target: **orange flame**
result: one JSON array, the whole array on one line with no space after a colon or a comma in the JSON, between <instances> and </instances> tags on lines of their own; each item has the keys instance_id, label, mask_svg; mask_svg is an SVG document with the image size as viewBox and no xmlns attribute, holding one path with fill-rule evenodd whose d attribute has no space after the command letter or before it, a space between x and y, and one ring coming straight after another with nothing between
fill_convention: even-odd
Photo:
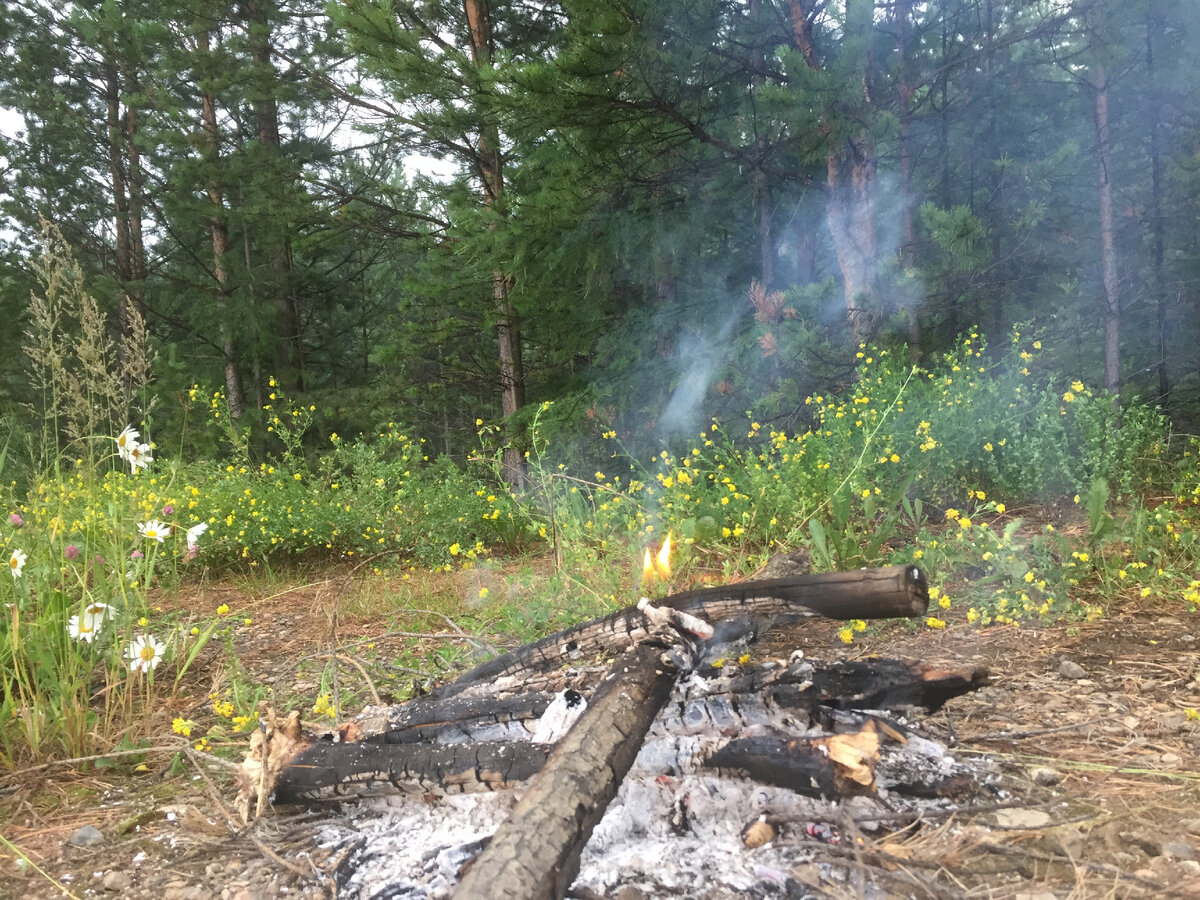
<instances>
[{"instance_id":1,"label":"orange flame","mask_svg":"<svg viewBox=\"0 0 1200 900\"><path fill-rule=\"evenodd\" d=\"M648 546L645 552L643 570L643 583L647 583L656 578L663 581L669 580L671 573L670 557L671 551L671 536L668 532L657 555L653 556Z\"/></svg>"}]
</instances>

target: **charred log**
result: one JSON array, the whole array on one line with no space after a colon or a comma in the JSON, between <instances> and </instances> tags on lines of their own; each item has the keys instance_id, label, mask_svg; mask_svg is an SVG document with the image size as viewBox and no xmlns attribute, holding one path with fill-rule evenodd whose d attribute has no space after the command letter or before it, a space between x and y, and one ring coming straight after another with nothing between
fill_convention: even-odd
<instances>
[{"instance_id":1,"label":"charred log","mask_svg":"<svg viewBox=\"0 0 1200 900\"><path fill-rule=\"evenodd\" d=\"M506 789L529 779L543 767L550 750L548 746L524 741L498 741L455 744L385 744L369 742L337 743L316 740L304 749L285 766L274 785L275 803L285 803L349 792L359 785L386 783L403 790L426 788L445 793Z\"/></svg>"},{"instance_id":2,"label":"charred log","mask_svg":"<svg viewBox=\"0 0 1200 900\"><path fill-rule=\"evenodd\" d=\"M453 697L440 701L429 696L416 698L398 709L381 733L370 735L366 740L379 743L398 744L432 741L447 742L528 738L533 729L532 724L543 715L556 695L547 691L528 691L506 696Z\"/></svg>"},{"instance_id":3,"label":"charred log","mask_svg":"<svg viewBox=\"0 0 1200 900\"><path fill-rule=\"evenodd\" d=\"M861 661L845 661L813 667L810 674L811 687L794 701L811 710L815 698L817 704L844 709L894 709L906 707L919 707L935 713L950 699L975 690L987 683L987 672L983 668L960 672L939 669L922 664L889 659L872 659ZM796 676L788 674L780 680L785 686L794 681ZM776 699L785 704L782 693Z\"/></svg>"},{"instance_id":4,"label":"charred log","mask_svg":"<svg viewBox=\"0 0 1200 900\"><path fill-rule=\"evenodd\" d=\"M499 830L459 884L456 898L523 898L562 897L578 873L580 853L637 756L647 731L666 701L679 671L660 648L643 644L627 652L617 663L587 710L557 746L540 775L533 782L506 823Z\"/></svg>"},{"instance_id":5,"label":"charred log","mask_svg":"<svg viewBox=\"0 0 1200 900\"><path fill-rule=\"evenodd\" d=\"M292 750L275 752L275 801L283 803L336 795L379 781L404 789L418 788L438 793L493 789L535 776L547 756L545 749L504 755L503 741L526 748L555 697L542 691L503 696L454 697L438 702L421 697L400 708L394 719L407 725L367 736L362 741L334 742L299 736ZM667 732L678 734L735 734L753 727L803 729L816 725L831 733L859 731L870 717L840 710L937 708L949 698L974 690L986 683L985 671L950 672L895 660L875 659L822 665L802 660L787 667L771 661L758 666L710 668L700 674L703 687L678 693L664 704L659 718ZM884 733L904 730L902 726L878 720ZM819 785L834 785L819 769L815 770ZM685 760L669 761L669 769L687 768Z\"/></svg>"},{"instance_id":6,"label":"charred log","mask_svg":"<svg viewBox=\"0 0 1200 900\"><path fill-rule=\"evenodd\" d=\"M873 569L803 575L687 591L656 601L657 605L696 615L709 621L738 620L744 622L783 621L820 616L842 620L921 616L928 608L928 586L923 572L916 566L893 566ZM442 698L456 695L472 685L532 671L542 671L600 654L621 651L646 639L649 622L639 609L632 607L568 628L476 666L455 681L432 692L431 696Z\"/></svg>"},{"instance_id":7,"label":"charred log","mask_svg":"<svg viewBox=\"0 0 1200 900\"><path fill-rule=\"evenodd\" d=\"M377 717L373 726L357 722L344 733L342 742L318 742L302 734L295 715L281 726L271 714L263 731L255 735L241 777L240 809L248 819L252 802L260 814L269 794L282 802L350 790L375 782L452 792L494 789L530 778L540 769L547 755L537 740L557 740L536 735L555 699L573 693L582 701L597 685L596 668L566 669L559 664L582 654L609 654L620 647L640 661L636 668L654 687L635 683L628 691L648 691L635 711L628 713L644 736L643 710L652 721L666 702L676 668L690 669L730 635L753 638L760 621L816 615L851 618L919 614L927 605L926 581L918 568L897 566L883 569L781 578L673 595L655 607L643 605L558 633L478 667L445 688ZM707 668L711 683L694 692L683 691L663 718L684 733L699 733L710 726L716 736L735 734L746 727L807 728L818 708L884 708L917 705L936 709L947 699L983 684L983 672L953 673L905 663L875 660L818 667L802 660L788 667L773 662L749 671ZM589 743L618 756L637 753L639 744L628 744L629 728L618 728L612 736L594 733ZM624 669L607 677L595 698L610 698L614 681L623 684L633 677ZM666 646L676 663L658 662L651 679L642 657L659 659ZM569 853L558 862L562 872L571 866ZM372 726L378 734L359 740ZM584 717L595 722L599 714L589 711ZM607 757L600 767L614 769Z\"/></svg>"}]
</instances>

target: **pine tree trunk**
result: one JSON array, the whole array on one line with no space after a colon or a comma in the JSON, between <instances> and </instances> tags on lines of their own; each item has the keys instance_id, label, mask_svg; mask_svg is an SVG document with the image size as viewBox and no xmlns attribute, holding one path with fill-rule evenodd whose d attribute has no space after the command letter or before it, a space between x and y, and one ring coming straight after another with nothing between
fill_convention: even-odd
<instances>
[{"instance_id":1,"label":"pine tree trunk","mask_svg":"<svg viewBox=\"0 0 1200 900\"><path fill-rule=\"evenodd\" d=\"M121 91L119 71L115 63L106 58L103 63L104 81L104 92L106 104L106 139L114 214L115 242L115 274L121 293L121 301L118 308L120 331L124 335L127 331L125 316L126 293L131 279L131 249L129 229L129 207L124 152L126 141L121 115L120 97Z\"/></svg>"},{"instance_id":2,"label":"pine tree trunk","mask_svg":"<svg viewBox=\"0 0 1200 900\"><path fill-rule=\"evenodd\" d=\"M760 134L755 140L754 158L758 167L753 174L753 189L759 217L760 280L767 293L776 288L776 265L777 257L773 211L774 201L771 181L766 171L767 163L766 138ZM751 0L748 11L749 18L756 27L761 25L762 13L760 0ZM757 105L764 80L762 75L752 75L751 88L752 101ZM766 67L765 54L761 48L756 46L754 53L755 64L765 71Z\"/></svg>"},{"instance_id":3,"label":"pine tree trunk","mask_svg":"<svg viewBox=\"0 0 1200 900\"><path fill-rule=\"evenodd\" d=\"M276 311L274 374L286 391L303 390L303 360L300 316L293 283L293 258L286 222L281 233L277 226L260 229L270 261L272 301ZM271 26L264 8L257 0L247 0L244 8L250 51L256 70L254 106L258 140L265 156L273 163L279 159L281 146L278 118L278 107L274 92L276 76L271 57Z\"/></svg>"},{"instance_id":4,"label":"pine tree trunk","mask_svg":"<svg viewBox=\"0 0 1200 900\"><path fill-rule=\"evenodd\" d=\"M522 429L516 425L515 416L524 405L524 375L519 318L510 299L510 280L501 270L492 272L492 293L496 318L501 405L505 426L502 460L503 477L513 487L522 488L526 482L526 467ZM476 161L485 206L496 211L501 208L504 194L503 165L497 127L481 120ZM475 66L480 67L491 64L493 50L490 17L486 0L464 0L464 11L470 36L472 59Z\"/></svg>"},{"instance_id":5,"label":"pine tree trunk","mask_svg":"<svg viewBox=\"0 0 1200 900\"><path fill-rule=\"evenodd\" d=\"M1158 395L1157 402L1165 406L1169 399L1170 387L1167 368L1167 309L1164 271L1165 251L1164 222L1162 208L1162 162L1161 157L1162 105L1156 95L1152 104L1152 120L1149 133L1149 147L1151 178L1151 197L1150 208L1152 243L1152 286L1155 302L1157 340L1158 344ZM1153 38L1156 33L1161 33L1162 23L1148 16L1146 24L1146 42L1145 53L1148 81L1153 91L1158 91L1154 57Z\"/></svg>"},{"instance_id":6,"label":"pine tree trunk","mask_svg":"<svg viewBox=\"0 0 1200 900\"><path fill-rule=\"evenodd\" d=\"M147 271L143 229L144 172L142 168L140 150L137 141L140 124L136 106L127 104L125 111L128 171L129 227L130 249L130 296L141 315L145 316L144 294ZM128 91L135 93L141 89L136 71L128 71L125 77Z\"/></svg>"},{"instance_id":7,"label":"pine tree trunk","mask_svg":"<svg viewBox=\"0 0 1200 900\"><path fill-rule=\"evenodd\" d=\"M827 219L842 274L848 323L855 343L865 343L873 337L877 322L877 285L875 217L876 161L873 140L865 131L846 140L842 148L827 155Z\"/></svg>"},{"instance_id":8,"label":"pine tree trunk","mask_svg":"<svg viewBox=\"0 0 1200 900\"><path fill-rule=\"evenodd\" d=\"M236 422L243 414L245 405L240 374L236 362L234 338L229 307L228 273L225 264L229 241L224 219L224 201L220 182L215 172L210 170L206 190L212 208L209 221L213 254L212 272L221 311L220 337L224 360L226 396L231 418ZM203 156L210 167L217 165L220 151L220 134L217 121L215 96L201 84L200 89L203 140ZM210 50L210 35L203 27L199 32L198 49L206 57Z\"/></svg>"},{"instance_id":9,"label":"pine tree trunk","mask_svg":"<svg viewBox=\"0 0 1200 900\"><path fill-rule=\"evenodd\" d=\"M1101 270L1105 301L1103 317L1104 329L1104 387L1116 397L1120 389L1120 360L1119 356L1120 314L1119 284L1116 258L1112 176L1112 152L1108 105L1108 87L1106 71L1099 62L1093 68L1094 107L1098 152Z\"/></svg>"}]
</instances>

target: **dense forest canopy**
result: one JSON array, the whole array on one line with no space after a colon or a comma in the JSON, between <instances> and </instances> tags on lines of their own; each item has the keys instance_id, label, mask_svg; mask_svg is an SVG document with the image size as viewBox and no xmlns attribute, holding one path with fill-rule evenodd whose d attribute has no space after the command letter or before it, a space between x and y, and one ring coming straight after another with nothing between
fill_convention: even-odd
<instances>
[{"instance_id":1,"label":"dense forest canopy","mask_svg":"<svg viewBox=\"0 0 1200 900\"><path fill-rule=\"evenodd\" d=\"M974 328L1002 344L1015 324L1041 334L1063 372L1192 424L1199 403L1197 269L1200 264L1200 100L1193 84L1200 39L1196 0L1043 0L843 0L565 0L555 3L263 0L170 2L10 0L0 26L0 103L22 123L0 139L3 337L0 405L18 420L37 399L23 349L41 220L60 229L115 339L146 323L156 358L152 390L137 400L162 435L182 424L170 398L199 384L224 391L231 412L260 449L271 449L265 410L277 388L313 405L326 431L351 433L399 420L456 458L477 445L481 421L496 426L508 479L519 482L529 421L554 400L541 425L582 455L587 439L613 430L636 452L746 411L781 430L804 423L806 395L852 379L858 344L876 343L928 358ZM413 164L433 158L449 177L427 178Z\"/></svg>"}]
</instances>

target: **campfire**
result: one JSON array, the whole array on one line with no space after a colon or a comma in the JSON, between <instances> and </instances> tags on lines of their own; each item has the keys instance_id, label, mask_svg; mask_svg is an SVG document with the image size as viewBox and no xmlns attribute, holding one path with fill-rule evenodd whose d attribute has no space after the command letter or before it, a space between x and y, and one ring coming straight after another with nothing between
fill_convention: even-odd
<instances>
[{"instance_id":1,"label":"campfire","mask_svg":"<svg viewBox=\"0 0 1200 900\"><path fill-rule=\"evenodd\" d=\"M306 735L296 713L281 721L268 709L241 772L240 810L247 819L279 804L339 798L342 809L317 834L323 846L339 854L342 896L440 896L495 898L633 896L735 896L748 891L784 891L846 876L811 866L815 851L854 856L863 834L913 826L983 790L992 778L986 767L964 765L919 731L913 710L937 710L950 699L985 684L984 671L951 672L894 660L822 663L802 657L754 659L752 645L767 626L820 616L844 620L923 615L929 602L925 576L915 565L795 575L671 594L556 633L481 664L457 679L403 705L371 709L330 735ZM670 578L670 537L657 554L646 553L643 588Z\"/></svg>"}]
</instances>

